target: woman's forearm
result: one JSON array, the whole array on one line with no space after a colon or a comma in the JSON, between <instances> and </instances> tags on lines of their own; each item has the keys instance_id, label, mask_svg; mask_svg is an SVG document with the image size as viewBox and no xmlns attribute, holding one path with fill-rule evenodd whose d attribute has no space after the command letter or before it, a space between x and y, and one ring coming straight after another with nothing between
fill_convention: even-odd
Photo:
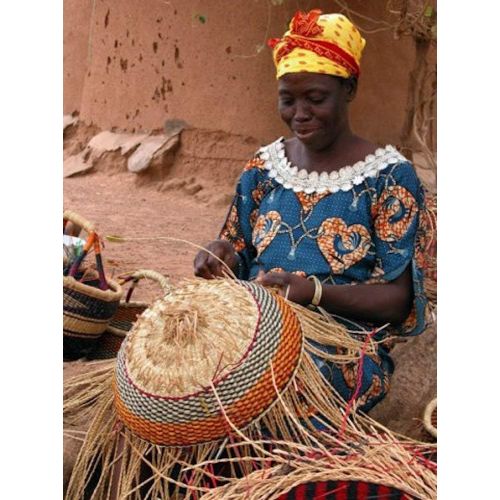
<instances>
[{"instance_id":1,"label":"woman's forearm","mask_svg":"<svg viewBox=\"0 0 500 500\"><path fill-rule=\"evenodd\" d=\"M384 284L329 285L323 285L323 289L320 306L328 312L356 320L367 321L377 324L391 323L398 324L404 321L410 313L413 296L410 270L408 268L399 278L391 282Z\"/></svg>"}]
</instances>

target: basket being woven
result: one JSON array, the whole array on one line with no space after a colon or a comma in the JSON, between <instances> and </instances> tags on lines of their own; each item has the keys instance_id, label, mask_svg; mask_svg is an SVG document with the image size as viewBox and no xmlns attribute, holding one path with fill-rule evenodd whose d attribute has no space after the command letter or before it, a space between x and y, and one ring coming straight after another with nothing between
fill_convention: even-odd
<instances>
[{"instance_id":1,"label":"basket being woven","mask_svg":"<svg viewBox=\"0 0 500 500\"><path fill-rule=\"evenodd\" d=\"M126 295L126 299L121 301L115 314L107 326L106 330L98 340L93 350L88 356L89 359L97 360L104 359L110 359L116 357L124 338L128 333L137 319L151 304L144 302L131 302L130 300L135 287L140 280L147 279L155 282L160 286L162 295L168 294L170 287L167 279L161 274L152 270L139 270L124 277L119 284L123 285L128 282L132 283Z\"/></svg>"},{"instance_id":2,"label":"basket being woven","mask_svg":"<svg viewBox=\"0 0 500 500\"><path fill-rule=\"evenodd\" d=\"M63 276L63 356L65 360L76 359L87 355L95 345L96 341L104 332L109 322L117 310L122 294L121 286L113 280L106 280L102 264L99 241L93 225L73 212L65 211L63 217L64 222L71 221L80 226L88 232L89 236L85 244L82 255L71 265L67 276ZM79 268L83 260L92 247L95 252L97 270L99 278L95 286L79 281L75 278L78 274Z\"/></svg>"},{"instance_id":3,"label":"basket being woven","mask_svg":"<svg viewBox=\"0 0 500 500\"><path fill-rule=\"evenodd\" d=\"M371 434L377 423L349 419L346 404L323 376L312 355L319 345L335 346L335 351L322 356L338 363L349 363L375 353L376 345L369 340L356 338L342 325L329 316L288 301L277 293L258 284L230 279L189 279L175 286L168 295L155 301L137 320L123 342L115 361L65 383L64 422L70 423L85 413L93 416L85 442L77 459L68 489L69 498L82 498L98 462L102 468L94 498L104 498L115 477L119 475L118 498L184 498L185 488L203 488L204 474L200 468L190 469L178 465L201 464L227 454L232 475L247 474L252 466L246 459L253 455L265 460L269 453L259 444L266 435L275 443L279 440L314 445L364 434L360 426L364 424ZM150 470L150 483L140 492L144 468ZM316 430L311 421L312 414L329 432ZM178 490L165 497L165 493L171 486Z\"/></svg>"},{"instance_id":4,"label":"basket being woven","mask_svg":"<svg viewBox=\"0 0 500 500\"><path fill-rule=\"evenodd\" d=\"M277 398L277 392L282 390L289 384L298 365L303 342L301 327L295 314L282 298L257 285L245 282L235 284L205 281L201 287L188 286L180 288L153 304L137 321L118 353L114 384L116 409L120 419L134 434L151 443L172 446L188 446L223 439L228 433L227 416L239 428L244 428L268 410ZM239 315L232 314L235 301L240 305ZM223 405L227 418L221 411Z\"/></svg>"}]
</instances>

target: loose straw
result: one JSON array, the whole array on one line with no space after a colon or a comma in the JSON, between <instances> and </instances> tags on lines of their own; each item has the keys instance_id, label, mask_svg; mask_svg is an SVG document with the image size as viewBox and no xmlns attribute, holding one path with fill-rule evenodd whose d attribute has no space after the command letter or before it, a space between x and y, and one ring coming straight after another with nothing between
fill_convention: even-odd
<instances>
[{"instance_id":1,"label":"loose straw","mask_svg":"<svg viewBox=\"0 0 500 500\"><path fill-rule=\"evenodd\" d=\"M137 241L167 241L172 242L183 243L198 249L206 252L220 262L225 268L229 276L236 279L237 278L235 274L231 268L225 262L212 252L204 247L190 241L178 238L165 236L137 237L124 237L113 235L106 235L105 237L107 241L115 243L121 243Z\"/></svg>"}]
</instances>

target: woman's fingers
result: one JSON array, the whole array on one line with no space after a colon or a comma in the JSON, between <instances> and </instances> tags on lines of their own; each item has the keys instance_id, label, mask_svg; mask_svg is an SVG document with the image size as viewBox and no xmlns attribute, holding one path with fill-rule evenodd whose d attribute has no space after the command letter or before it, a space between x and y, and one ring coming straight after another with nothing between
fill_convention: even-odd
<instances>
[{"instance_id":1,"label":"woman's fingers","mask_svg":"<svg viewBox=\"0 0 500 500\"><path fill-rule=\"evenodd\" d=\"M195 258L194 265L194 272L195 276L202 277L206 279L212 279L215 277L223 277L223 268L225 268L223 262L227 261L228 252L232 252L232 247L226 242L216 241L210 243L206 246L206 250L201 250Z\"/></svg>"},{"instance_id":2,"label":"woman's fingers","mask_svg":"<svg viewBox=\"0 0 500 500\"><path fill-rule=\"evenodd\" d=\"M211 257L209 253L203 250L201 250L196 256L194 262L194 272L195 276L201 277L207 279L213 279L210 263L209 261Z\"/></svg>"},{"instance_id":3,"label":"woman's fingers","mask_svg":"<svg viewBox=\"0 0 500 500\"><path fill-rule=\"evenodd\" d=\"M265 273L262 271L260 271L255 280L264 286L271 287L278 287L278 294L287 298L288 298L290 288L289 279L289 275L286 273Z\"/></svg>"},{"instance_id":4,"label":"woman's fingers","mask_svg":"<svg viewBox=\"0 0 500 500\"><path fill-rule=\"evenodd\" d=\"M221 267L222 266L219 260L217 260L214 256L210 255L209 256L207 260L207 266L213 278L214 277L218 277L222 276Z\"/></svg>"},{"instance_id":5,"label":"woman's fingers","mask_svg":"<svg viewBox=\"0 0 500 500\"><path fill-rule=\"evenodd\" d=\"M257 275L256 281L260 283L264 286L274 286L285 287L289 281L287 273L277 273L273 272L269 273L265 273L262 271Z\"/></svg>"},{"instance_id":6,"label":"woman's fingers","mask_svg":"<svg viewBox=\"0 0 500 500\"><path fill-rule=\"evenodd\" d=\"M210 270L208 266L208 257L209 255L203 251L198 253L195 259L194 266L194 272L195 276L200 277L207 279L211 279L212 277Z\"/></svg>"},{"instance_id":7,"label":"woman's fingers","mask_svg":"<svg viewBox=\"0 0 500 500\"><path fill-rule=\"evenodd\" d=\"M264 286L279 288L279 294L285 297L289 300L304 305L308 305L309 304L314 293L314 283L308 279L289 273L283 272L279 273L271 272L257 275L256 281Z\"/></svg>"}]
</instances>

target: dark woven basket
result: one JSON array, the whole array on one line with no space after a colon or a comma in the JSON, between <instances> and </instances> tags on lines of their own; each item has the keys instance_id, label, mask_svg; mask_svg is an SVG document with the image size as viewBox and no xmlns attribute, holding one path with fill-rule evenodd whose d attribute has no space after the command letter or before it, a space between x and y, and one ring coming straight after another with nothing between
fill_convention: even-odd
<instances>
[{"instance_id":1,"label":"dark woven basket","mask_svg":"<svg viewBox=\"0 0 500 500\"><path fill-rule=\"evenodd\" d=\"M92 224L73 212L65 211L63 217L64 223L70 221L82 227L88 234L88 238L85 244L82 255L71 265L63 279L63 354L64 360L73 360L86 356L93 348L97 339L103 334L109 322L116 312L122 295L122 290L120 285L112 280L106 280L103 268L100 250L99 239ZM92 247L95 251L98 279L84 283L76 280L83 260Z\"/></svg>"},{"instance_id":2,"label":"dark woven basket","mask_svg":"<svg viewBox=\"0 0 500 500\"><path fill-rule=\"evenodd\" d=\"M328 500L378 500L410 500L412 497L400 490L395 488L370 482L358 481L320 481L300 484L288 492L278 497L279 500L311 500L315 499Z\"/></svg>"},{"instance_id":3,"label":"dark woven basket","mask_svg":"<svg viewBox=\"0 0 500 500\"><path fill-rule=\"evenodd\" d=\"M148 308L150 304L143 302L130 302L131 296L135 287L140 280L145 278L154 281L159 284L161 290L164 295L169 292L170 288L166 277L155 271L149 270L139 270L125 277L120 284L131 282L131 285L127 293L125 301L120 302L116 312L103 334L98 340L88 358L93 360L108 359L116 357L123 340L139 316Z\"/></svg>"}]
</instances>

